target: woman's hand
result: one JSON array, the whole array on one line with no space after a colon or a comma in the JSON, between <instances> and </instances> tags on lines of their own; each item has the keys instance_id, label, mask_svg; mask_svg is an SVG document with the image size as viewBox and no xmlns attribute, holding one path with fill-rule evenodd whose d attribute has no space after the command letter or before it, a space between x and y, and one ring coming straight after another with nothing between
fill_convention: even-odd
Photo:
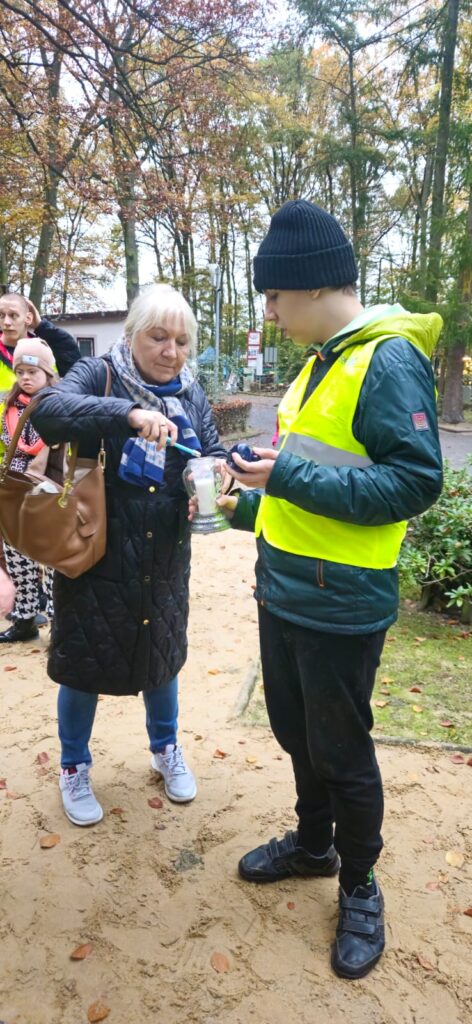
<instances>
[{"instance_id":1,"label":"woman's hand","mask_svg":"<svg viewBox=\"0 0 472 1024\"><path fill-rule=\"evenodd\" d=\"M15 597L15 588L12 582L6 573L0 569L0 614L4 615L10 612L13 608Z\"/></svg>"},{"instance_id":2,"label":"woman's hand","mask_svg":"<svg viewBox=\"0 0 472 1024\"><path fill-rule=\"evenodd\" d=\"M260 456L260 461L256 462L249 462L241 458L240 454L232 453L232 460L235 466L241 467L241 472L231 469L233 477L250 488L265 488L279 453L278 450L254 447L253 451Z\"/></svg>"},{"instance_id":3,"label":"woman's hand","mask_svg":"<svg viewBox=\"0 0 472 1024\"><path fill-rule=\"evenodd\" d=\"M128 416L129 426L138 431L138 436L149 442L154 442L159 450L165 447L169 437L171 441L171 444L177 441L178 433L177 425L165 417L162 413L144 410L140 408L133 408Z\"/></svg>"}]
</instances>

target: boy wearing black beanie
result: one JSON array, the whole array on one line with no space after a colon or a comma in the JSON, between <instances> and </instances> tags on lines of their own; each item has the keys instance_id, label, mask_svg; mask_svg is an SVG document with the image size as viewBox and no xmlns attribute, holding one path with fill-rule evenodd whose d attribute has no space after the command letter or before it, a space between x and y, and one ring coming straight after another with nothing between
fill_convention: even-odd
<instances>
[{"instance_id":1,"label":"boy wearing black beanie","mask_svg":"<svg viewBox=\"0 0 472 1024\"><path fill-rule=\"evenodd\" d=\"M250 489L218 499L234 528L255 530L258 549L256 572L262 667L268 712L275 737L292 758L297 796L298 828L249 852L240 860L239 873L246 881L267 883L290 877L340 875L340 914L331 960L335 973L350 980L365 976L378 961L384 949L383 897L373 869L382 848L381 828L383 813L382 783L370 733L373 723L370 700L387 629L396 620L398 604L397 558L408 518L426 510L441 493L442 469L430 358L443 324L438 314L412 315L397 304L363 308L356 295L357 269L353 249L336 218L305 200L288 201L274 216L254 261L254 285L266 297L265 317L286 331L298 345L319 347L279 403L279 450L255 449L262 461L251 463L233 455L242 472L234 474Z\"/></svg>"}]
</instances>

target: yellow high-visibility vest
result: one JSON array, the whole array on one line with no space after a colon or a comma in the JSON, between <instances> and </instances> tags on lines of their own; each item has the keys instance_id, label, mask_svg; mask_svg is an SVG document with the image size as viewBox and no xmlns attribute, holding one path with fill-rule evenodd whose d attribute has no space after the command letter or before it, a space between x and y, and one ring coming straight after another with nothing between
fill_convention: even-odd
<instances>
[{"instance_id":1,"label":"yellow high-visibility vest","mask_svg":"<svg viewBox=\"0 0 472 1024\"><path fill-rule=\"evenodd\" d=\"M12 388L15 382L16 378L12 368L9 367L2 362L0 362L0 423L2 422L5 406L5 398ZM2 461L5 450L5 446L0 439L0 462Z\"/></svg>"},{"instance_id":2,"label":"yellow high-visibility vest","mask_svg":"<svg viewBox=\"0 0 472 1024\"><path fill-rule=\"evenodd\" d=\"M300 408L316 356L310 359L283 397L278 410L281 449L322 465L339 467L350 466L366 471L372 464L365 447L354 436L352 426L362 385L377 345L396 335L388 334L365 343L346 347L304 405ZM406 521L380 526L362 526L311 513L284 499L264 495L261 499L255 526L256 537L262 533L269 544L284 551L302 556L324 559L339 563L374 569L388 569L395 566L407 525Z\"/></svg>"}]
</instances>

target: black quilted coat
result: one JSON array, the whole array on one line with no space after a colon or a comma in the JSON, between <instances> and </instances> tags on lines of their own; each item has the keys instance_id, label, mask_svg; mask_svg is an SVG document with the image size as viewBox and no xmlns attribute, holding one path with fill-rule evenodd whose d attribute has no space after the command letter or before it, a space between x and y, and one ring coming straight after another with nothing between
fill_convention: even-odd
<instances>
[{"instance_id":1,"label":"black quilted coat","mask_svg":"<svg viewBox=\"0 0 472 1024\"><path fill-rule=\"evenodd\" d=\"M46 390L32 418L35 427L47 443L79 440L79 456L96 457L102 435L106 444L107 548L104 558L76 580L56 572L54 587L54 614L48 672L53 681L87 692L122 695L152 689L168 682L185 664L187 649L188 589L190 570L190 526L187 519L187 498L181 481L186 459L175 449L167 449L164 485L144 489L121 481L117 474L124 442L133 433L127 423L128 412L135 406L113 370L111 397L103 398L107 373L102 359L81 359L55 387ZM201 443L204 455L224 455L205 394L197 383L192 383L187 392L179 397Z\"/></svg>"}]
</instances>

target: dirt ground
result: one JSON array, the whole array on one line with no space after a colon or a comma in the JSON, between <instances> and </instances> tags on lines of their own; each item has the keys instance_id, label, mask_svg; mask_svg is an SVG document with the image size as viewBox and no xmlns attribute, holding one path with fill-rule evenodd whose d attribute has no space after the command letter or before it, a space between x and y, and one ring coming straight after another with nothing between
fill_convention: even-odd
<instances>
[{"instance_id":1,"label":"dirt ground","mask_svg":"<svg viewBox=\"0 0 472 1024\"><path fill-rule=\"evenodd\" d=\"M58 744L55 725L56 686L47 679L45 667L46 638L0 651L3 738L0 774L7 782L1 792L0 1020L5 1024L87 1024L89 1007L98 1001L109 1010L109 1024L217 1024L459 1024L472 1021L472 917L463 913L472 904L471 867L472 772L468 764L453 764L450 753L383 747L378 750L386 788L385 848L378 870L388 909L387 950L378 967L362 982L340 981L330 972L329 951L337 917L335 880L290 881L259 888L237 880L237 859L254 845L293 826L291 767L266 728L245 725L233 714L250 667L257 657L256 610L252 595L254 548L251 536L227 533L195 540L189 660L181 678L181 740L199 781L198 798L189 806L170 805L150 769L141 698L101 699L94 735L94 785L106 812L103 822L88 830L73 827L62 814L57 782ZM70 952L86 942L93 947L84 961L71 961ZM49 850L40 847L40 838L57 833L61 840ZM154 810L147 802L160 794L164 805Z\"/></svg>"}]
</instances>

